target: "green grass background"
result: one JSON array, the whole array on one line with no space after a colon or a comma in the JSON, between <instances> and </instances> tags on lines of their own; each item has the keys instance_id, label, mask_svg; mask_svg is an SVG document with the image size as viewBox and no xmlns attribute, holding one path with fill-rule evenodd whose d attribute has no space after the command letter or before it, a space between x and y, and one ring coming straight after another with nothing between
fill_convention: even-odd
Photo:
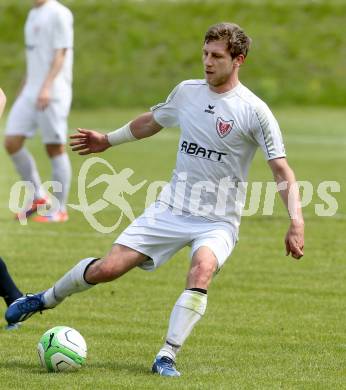
<instances>
[{"instance_id":1,"label":"green grass background","mask_svg":"<svg viewBox=\"0 0 346 390\"><path fill-rule=\"evenodd\" d=\"M73 12L75 19L74 107L78 108L85 107L105 107L151 106L166 98L169 92L180 80L203 77L201 62L201 48L205 31L211 24L225 20L239 23L253 39L253 45L242 71L242 78L248 87L261 96L265 96L268 103L292 105L299 104L322 104L343 106L346 102L346 35L343 31L346 21L346 2L342 0L317 1L299 0L286 1L276 0L233 0L158 1L106 0L64 0ZM25 71L23 43L23 23L33 0L0 0L0 83L12 101Z\"/></svg>"},{"instance_id":2,"label":"green grass background","mask_svg":"<svg viewBox=\"0 0 346 390\"><path fill-rule=\"evenodd\" d=\"M188 267L188 250L182 250L167 264L153 273L135 270L117 281L94 288L90 291L69 298L60 307L29 319L20 330L10 333L0 329L0 388L23 389L309 389L346 389L345 295L346 291L345 242L344 238L346 213L344 168L346 139L344 129L346 118L344 110L338 109L290 107L274 110L283 130L290 162L300 180L310 180L315 187L323 180L335 180L341 183L342 193L334 194L340 206L335 217L316 217L313 205L321 202L315 193L312 203L305 209L306 231L305 257L299 262L285 257L283 241L288 224L286 213L277 200L274 216L262 216L260 210L255 216L243 218L239 242L232 256L210 287L207 313L186 343L178 359L178 367L184 376L176 380L152 376L150 372L151 363L165 337L170 311L183 288ZM17 178L8 156L1 152L0 199L0 242L1 252L20 287L26 292L44 290L81 258L89 256L103 256L126 223L116 233L105 235L99 234L90 227L79 212L70 210L70 221L65 224L44 226L30 222L26 227L13 221L7 205L10 189ZM117 171L130 166L135 172L131 180L135 184L143 180L168 180L174 165L178 131L166 129L153 138L112 149L102 155ZM87 341L89 352L86 368L70 374L46 374L40 367L35 348L41 335L55 325L69 325L80 331ZM114 128L141 111L132 109L121 110L74 111L71 116L71 127L84 126L105 129ZM50 167L38 137L28 144L37 158L44 181L50 178ZM259 151L250 172L250 180L272 180L269 169ZM70 203L77 203L77 175L84 158L71 154L74 172ZM144 209L145 189L128 198L137 216ZM106 224L114 224L119 211L109 206L99 217ZM102 186L90 194L90 202L102 195ZM88 180L106 170L100 165ZM6 306L0 301L0 313ZM4 320L0 320L1 329L5 324Z\"/></svg>"}]
</instances>

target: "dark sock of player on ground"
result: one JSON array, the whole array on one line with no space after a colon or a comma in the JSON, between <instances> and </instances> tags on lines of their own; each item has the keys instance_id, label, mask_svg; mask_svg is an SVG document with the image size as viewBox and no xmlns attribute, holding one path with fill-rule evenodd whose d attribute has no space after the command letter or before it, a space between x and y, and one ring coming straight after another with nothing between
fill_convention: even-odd
<instances>
[{"instance_id":1,"label":"dark sock of player on ground","mask_svg":"<svg viewBox=\"0 0 346 390\"><path fill-rule=\"evenodd\" d=\"M23 295L22 293L17 287L10 275L8 271L5 263L1 257L0 258L0 294L4 299L8 307L14 300L15 300Z\"/></svg>"}]
</instances>

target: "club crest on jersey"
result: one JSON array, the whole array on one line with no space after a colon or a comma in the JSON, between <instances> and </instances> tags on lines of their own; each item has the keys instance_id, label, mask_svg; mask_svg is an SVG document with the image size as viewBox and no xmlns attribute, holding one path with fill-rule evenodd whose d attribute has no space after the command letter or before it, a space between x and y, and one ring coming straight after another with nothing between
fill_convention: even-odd
<instances>
[{"instance_id":1,"label":"club crest on jersey","mask_svg":"<svg viewBox=\"0 0 346 390\"><path fill-rule=\"evenodd\" d=\"M218 117L216 123L216 128L218 135L222 138L229 134L232 129L234 122L234 120L231 120L227 121L223 119L220 117Z\"/></svg>"}]
</instances>

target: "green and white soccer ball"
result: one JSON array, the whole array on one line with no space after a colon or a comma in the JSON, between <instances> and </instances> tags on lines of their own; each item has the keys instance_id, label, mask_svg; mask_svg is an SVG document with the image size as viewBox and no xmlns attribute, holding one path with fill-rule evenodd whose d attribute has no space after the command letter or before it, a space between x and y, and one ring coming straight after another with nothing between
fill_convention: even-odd
<instances>
[{"instance_id":1,"label":"green and white soccer ball","mask_svg":"<svg viewBox=\"0 0 346 390\"><path fill-rule=\"evenodd\" d=\"M38 349L38 353L42 367L46 368L50 372L58 372L79 369L85 362L87 354L87 347L84 339L79 332L72 328L64 326L57 326L44 333L39 342L37 347Z\"/></svg>"}]
</instances>

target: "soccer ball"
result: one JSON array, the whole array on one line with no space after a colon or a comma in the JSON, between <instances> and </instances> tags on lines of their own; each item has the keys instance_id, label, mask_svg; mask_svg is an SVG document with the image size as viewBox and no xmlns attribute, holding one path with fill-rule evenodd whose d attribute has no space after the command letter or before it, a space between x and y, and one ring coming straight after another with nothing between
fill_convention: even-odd
<instances>
[{"instance_id":1,"label":"soccer ball","mask_svg":"<svg viewBox=\"0 0 346 390\"><path fill-rule=\"evenodd\" d=\"M50 329L44 333L39 342L37 348L41 366L45 368L50 372L54 371L58 372L77 369L84 365L87 353L87 347L84 339L79 332L72 328L64 326L57 326L51 329Z\"/></svg>"}]
</instances>

